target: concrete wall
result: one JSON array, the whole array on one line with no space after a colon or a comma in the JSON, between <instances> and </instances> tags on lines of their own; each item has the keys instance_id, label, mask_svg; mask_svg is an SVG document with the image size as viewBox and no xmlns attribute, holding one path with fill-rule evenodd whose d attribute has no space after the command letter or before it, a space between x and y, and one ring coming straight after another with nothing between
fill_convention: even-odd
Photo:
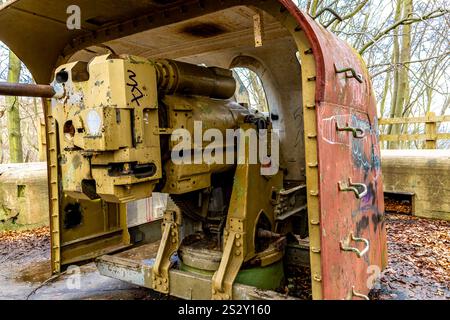
<instances>
[{"instance_id":1,"label":"concrete wall","mask_svg":"<svg viewBox=\"0 0 450 320\"><path fill-rule=\"evenodd\" d=\"M0 229L16 229L31 228L39 226L48 225L49 218L48 201L47 172L45 163L29 163L25 164L16 164L0 165Z\"/></svg>"},{"instance_id":2,"label":"concrete wall","mask_svg":"<svg viewBox=\"0 0 450 320\"><path fill-rule=\"evenodd\" d=\"M407 192L414 193L415 206L413 210L414 215L421 217L441 219L450 221L450 150L382 150L382 165L383 179L385 192Z\"/></svg>"}]
</instances>

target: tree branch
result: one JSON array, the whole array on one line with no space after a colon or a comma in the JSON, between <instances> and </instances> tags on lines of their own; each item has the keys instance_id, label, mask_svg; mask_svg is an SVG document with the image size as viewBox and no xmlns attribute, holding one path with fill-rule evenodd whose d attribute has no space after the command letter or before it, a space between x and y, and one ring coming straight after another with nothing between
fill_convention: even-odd
<instances>
[{"instance_id":1,"label":"tree branch","mask_svg":"<svg viewBox=\"0 0 450 320\"><path fill-rule=\"evenodd\" d=\"M391 67L408 65L410 64L419 63L441 58L450 55L450 51L448 51L444 53L436 56L431 57L418 60L410 61L405 61L407 62L393 64L391 63L377 64L369 66L367 67L369 68L373 68L385 66L391 66Z\"/></svg>"},{"instance_id":2,"label":"tree branch","mask_svg":"<svg viewBox=\"0 0 450 320\"><path fill-rule=\"evenodd\" d=\"M361 55L370 47L383 37L393 30L397 28L401 25L408 25L426 20L437 18L446 14L450 13L450 10L444 9L439 9L425 15L421 17L416 18L408 17L400 20L396 22L392 25L383 30L366 44L363 47L359 52Z\"/></svg>"}]
</instances>

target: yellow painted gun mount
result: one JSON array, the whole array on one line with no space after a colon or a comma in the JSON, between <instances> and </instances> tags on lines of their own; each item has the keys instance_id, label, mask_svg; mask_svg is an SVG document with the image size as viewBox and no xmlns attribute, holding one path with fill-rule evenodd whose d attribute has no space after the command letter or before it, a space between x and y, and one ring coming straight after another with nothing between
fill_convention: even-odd
<instances>
[{"instance_id":1,"label":"yellow painted gun mount","mask_svg":"<svg viewBox=\"0 0 450 320\"><path fill-rule=\"evenodd\" d=\"M60 66L56 71L53 86L64 86L65 95L52 99L52 114L56 121L59 140L62 187L65 194L75 199L102 199L108 202L121 203L149 197L156 186L165 192L179 194L210 187L211 173L222 171L233 166L200 164L179 166L167 161L175 144L169 140L170 134L177 129L186 129L193 134L195 121L202 121L203 130L214 127L224 133L226 129L236 129L249 113L247 109L228 99L234 95L236 84L231 71L219 68L210 68L168 60L151 61L137 57L104 55L94 58L90 63L76 62Z\"/></svg>"},{"instance_id":2,"label":"yellow painted gun mount","mask_svg":"<svg viewBox=\"0 0 450 320\"><path fill-rule=\"evenodd\" d=\"M130 236L127 227L127 211L122 204L148 198L156 191L169 194L161 223L161 241L145 285L159 292L170 293L171 285L181 286L181 282L172 283L169 276L173 254L180 252L179 268L195 275L209 274L211 283L211 297L215 299L231 299L235 279L261 288L274 289L281 283L283 276L282 262L287 232L285 218L281 215L296 213L287 204L288 198L280 193L284 186L284 178L282 169L270 175L262 175L263 164L250 161L251 147L256 142L261 149L261 138L272 134L270 121L264 114L253 112L231 99L235 93L236 83L230 70L206 67L168 60L153 61L132 56L105 55L96 57L89 62L74 62L57 67L51 86L7 88L10 93L33 89L37 95L43 91L46 97L52 97L49 113L52 137L50 141L55 147L50 147L58 157L51 158L50 167L57 168L59 193L64 193L63 216L54 215L62 229L63 238L73 233L75 240L61 250L65 262L83 260L91 256L83 242L102 251L109 244L121 248L130 244ZM115 229L91 238L90 231L111 224ZM249 276L256 270L261 270L260 277ZM293 206L299 204L297 198L288 201ZM178 135L181 131L188 134L189 138ZM104 216L97 214L101 205ZM238 162L242 151L244 162ZM266 273L271 275L271 281L267 281ZM204 138L213 131L214 137ZM234 135L229 139L230 128ZM52 241L59 240L54 235Z\"/></svg>"}]
</instances>

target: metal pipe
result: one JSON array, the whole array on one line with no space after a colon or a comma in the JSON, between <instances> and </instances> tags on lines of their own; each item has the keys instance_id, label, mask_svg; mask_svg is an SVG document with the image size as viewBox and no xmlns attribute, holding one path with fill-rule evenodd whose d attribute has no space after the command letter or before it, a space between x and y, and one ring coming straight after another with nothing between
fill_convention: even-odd
<instances>
[{"instance_id":1,"label":"metal pipe","mask_svg":"<svg viewBox=\"0 0 450 320\"><path fill-rule=\"evenodd\" d=\"M157 74L158 88L162 93L169 94L196 95L219 99L229 99L234 95L236 87L236 83L231 70L214 67L205 67L176 61L170 60L158 60L155 65ZM0 96L19 96L49 98L61 98L65 95L63 86L59 83L54 86L49 85L27 84L0 82Z\"/></svg>"},{"instance_id":2,"label":"metal pipe","mask_svg":"<svg viewBox=\"0 0 450 320\"><path fill-rule=\"evenodd\" d=\"M205 67L176 61L170 60L158 60L155 65L157 74L158 88L162 93L169 94L196 95L209 97L219 99L229 99L234 95L236 87L236 82L230 70L214 67ZM64 88L59 82L55 85L21 84L16 83L0 82L0 96L19 96L49 98L61 98L65 95Z\"/></svg>"},{"instance_id":3,"label":"metal pipe","mask_svg":"<svg viewBox=\"0 0 450 320\"><path fill-rule=\"evenodd\" d=\"M22 84L5 82L0 82L0 96L15 96L34 97L51 98L55 96L57 92L55 90L51 85L26 84Z\"/></svg>"}]
</instances>

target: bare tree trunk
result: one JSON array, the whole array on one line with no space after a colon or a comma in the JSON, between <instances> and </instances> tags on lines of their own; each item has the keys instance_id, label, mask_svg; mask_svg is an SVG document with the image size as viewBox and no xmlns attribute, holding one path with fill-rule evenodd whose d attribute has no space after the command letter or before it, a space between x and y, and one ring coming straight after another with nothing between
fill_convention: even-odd
<instances>
[{"instance_id":1,"label":"bare tree trunk","mask_svg":"<svg viewBox=\"0 0 450 320\"><path fill-rule=\"evenodd\" d=\"M386 108L386 101L391 83L391 71L388 71L388 73L386 75L382 98L380 105L380 112L382 119L384 116L384 115Z\"/></svg>"},{"instance_id":2,"label":"bare tree trunk","mask_svg":"<svg viewBox=\"0 0 450 320\"><path fill-rule=\"evenodd\" d=\"M394 116L397 117L402 117L404 112L404 108L409 97L409 72L408 67L405 63L411 60L411 25L404 25L402 29L401 42L401 46L399 66L399 77L398 88L395 105ZM412 15L413 4L413 0L403 0L403 19L406 19ZM397 124L393 129L393 134L399 134L401 131L401 127ZM392 144L392 148L398 148L399 144L395 142Z\"/></svg>"},{"instance_id":3,"label":"bare tree trunk","mask_svg":"<svg viewBox=\"0 0 450 320\"><path fill-rule=\"evenodd\" d=\"M392 99L392 104L390 113L391 117L402 117L406 103L409 97L409 73L407 63L411 58L411 26L408 24L402 26L401 43L401 47L397 61L394 79L394 95ZM399 0L396 10L396 18L400 11L403 11L403 15L402 20L411 17L413 8L413 0ZM390 134L399 134L402 130L400 125L395 125L390 128ZM398 31L394 36L394 53L398 46L397 38L398 36ZM394 142L389 145L389 149L397 149L399 145L399 142Z\"/></svg>"},{"instance_id":4,"label":"bare tree trunk","mask_svg":"<svg viewBox=\"0 0 450 320\"><path fill-rule=\"evenodd\" d=\"M314 16L317 14L317 10L319 5L320 0L312 0L310 11L311 15Z\"/></svg>"},{"instance_id":5,"label":"bare tree trunk","mask_svg":"<svg viewBox=\"0 0 450 320\"><path fill-rule=\"evenodd\" d=\"M265 112L269 112L269 110L265 93L263 88L256 73L252 72L249 72L250 80L249 78L250 82L252 89L252 90L255 94L259 105L259 111Z\"/></svg>"},{"instance_id":6,"label":"bare tree trunk","mask_svg":"<svg viewBox=\"0 0 450 320\"><path fill-rule=\"evenodd\" d=\"M20 111L19 113L20 106L18 97L8 97L6 98L8 121L8 133L9 139L10 161L12 163L19 163L23 162L22 137L21 133L20 118ZM9 51L9 58L8 79L7 77L8 82L15 83L19 82L20 75L21 69L21 62L15 54L11 51Z\"/></svg>"},{"instance_id":7,"label":"bare tree trunk","mask_svg":"<svg viewBox=\"0 0 450 320\"><path fill-rule=\"evenodd\" d=\"M399 30L395 28L393 38L393 51L392 62L395 67L394 72L393 87L391 99L390 114L390 118L393 118L395 114L397 98L399 86L399 73L398 64L400 60L399 37ZM395 14L395 21L399 21L401 18L402 4L403 0L397 0L397 4ZM393 134L393 125L389 125L387 129L387 134ZM388 141L387 147L388 149L392 148L392 143Z\"/></svg>"},{"instance_id":8,"label":"bare tree trunk","mask_svg":"<svg viewBox=\"0 0 450 320\"><path fill-rule=\"evenodd\" d=\"M2 129L0 124L0 164L2 164L4 160L4 155L3 144L2 131L1 133Z\"/></svg>"},{"instance_id":9,"label":"bare tree trunk","mask_svg":"<svg viewBox=\"0 0 450 320\"><path fill-rule=\"evenodd\" d=\"M312 0L308 0L306 6L306 12L310 13L311 12L310 9L311 11ZM300 5L300 1L297 1L298 5L299 7Z\"/></svg>"}]
</instances>

